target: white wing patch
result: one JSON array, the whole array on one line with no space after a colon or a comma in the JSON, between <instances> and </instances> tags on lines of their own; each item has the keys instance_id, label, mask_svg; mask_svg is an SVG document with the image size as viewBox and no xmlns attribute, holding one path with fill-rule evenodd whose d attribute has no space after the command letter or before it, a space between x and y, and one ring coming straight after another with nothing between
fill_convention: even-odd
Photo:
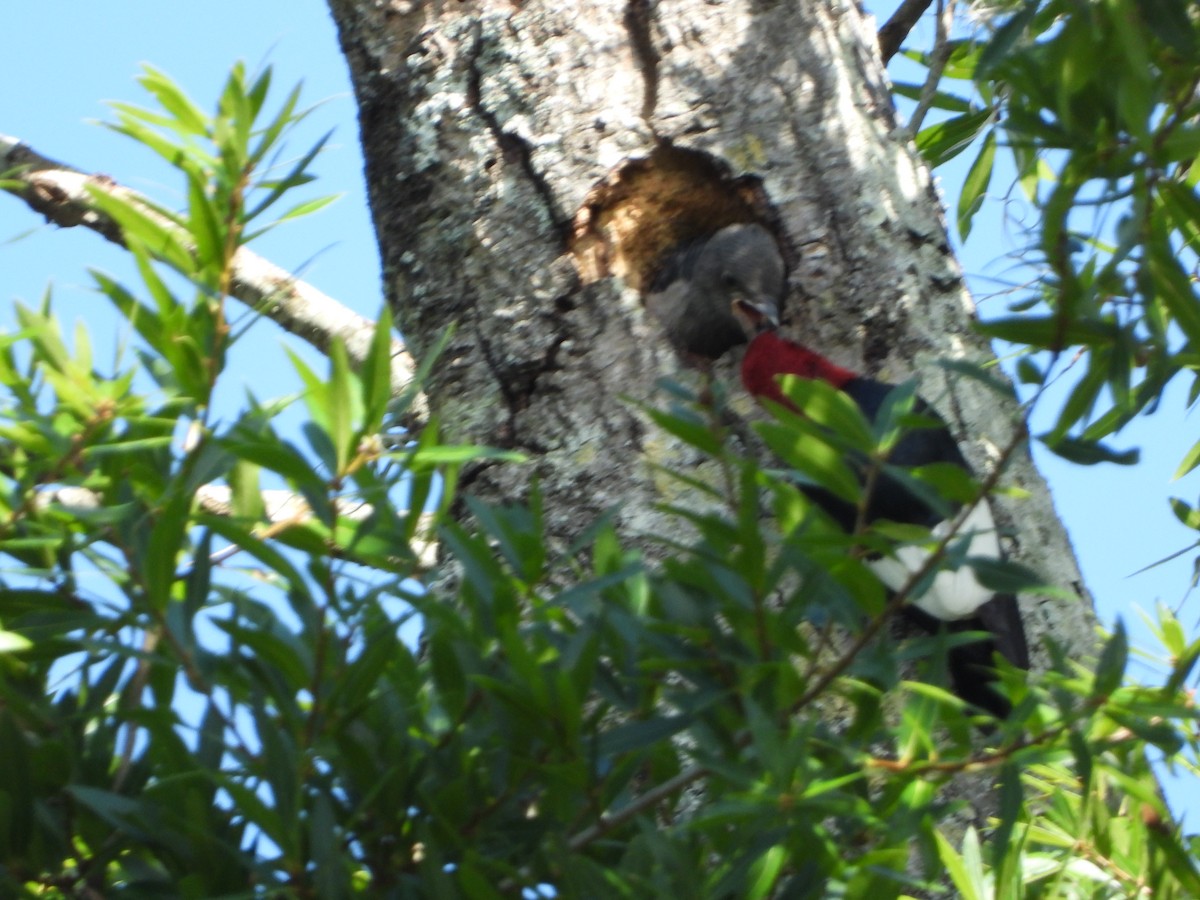
<instances>
[{"instance_id":1,"label":"white wing patch","mask_svg":"<svg viewBox=\"0 0 1200 900\"><path fill-rule=\"evenodd\" d=\"M916 607L944 622L970 618L985 603L994 596L994 592L980 584L970 566L964 565L957 569L939 571L924 593L911 599ZM1001 554L999 539L988 502L982 500L974 508L960 527L954 540L970 539L967 556L999 559ZM899 590L912 574L920 570L931 553L927 546L904 545L896 548L894 556L870 561L868 565L884 584L893 591ZM948 533L951 522L943 521L930 531L934 540L939 542Z\"/></svg>"}]
</instances>

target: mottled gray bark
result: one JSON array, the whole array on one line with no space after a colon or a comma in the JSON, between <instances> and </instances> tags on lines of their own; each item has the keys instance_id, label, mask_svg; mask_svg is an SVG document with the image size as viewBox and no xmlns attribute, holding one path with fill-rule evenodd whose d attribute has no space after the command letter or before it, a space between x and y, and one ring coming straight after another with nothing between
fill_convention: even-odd
<instances>
[{"instance_id":1,"label":"mottled gray bark","mask_svg":"<svg viewBox=\"0 0 1200 900\"><path fill-rule=\"evenodd\" d=\"M625 532L656 531L662 489L650 464L689 465L687 454L651 426L628 401L651 399L660 376L689 378L642 310L640 294L658 251L673 239L734 220L762 219L780 235L791 266L784 329L843 364L895 381L920 371L924 394L953 425L974 465L984 474L1011 440L1021 418L1015 404L967 379L947 380L936 359L990 360L990 348L971 332L972 304L948 244L940 204L928 170L897 130L872 25L853 3L671 0L656 2L378 2L330 0L359 99L368 180L390 301L416 356L452 323L457 335L428 388L431 405L456 438L519 447L532 456L531 466L481 468L467 486L486 497L520 498L534 471L540 476L554 537L568 541L599 512L615 504ZM1014 554L1064 588L1084 595L1071 551L1043 483L1022 449L1011 462L1002 483L1023 488L1029 496L995 501L1000 519L1015 528ZM1053 621L1055 637L1083 649L1093 643L1088 603L1025 597L1022 605L1032 641ZM714 368L743 412L752 406L736 386L734 358ZM699 150L730 169L724 175L664 148Z\"/></svg>"}]
</instances>

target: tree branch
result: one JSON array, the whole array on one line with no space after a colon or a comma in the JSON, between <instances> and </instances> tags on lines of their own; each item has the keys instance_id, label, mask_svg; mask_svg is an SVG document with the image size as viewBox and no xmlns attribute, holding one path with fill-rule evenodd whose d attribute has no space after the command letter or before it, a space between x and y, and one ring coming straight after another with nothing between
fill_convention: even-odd
<instances>
[{"instance_id":1,"label":"tree branch","mask_svg":"<svg viewBox=\"0 0 1200 900\"><path fill-rule=\"evenodd\" d=\"M934 101L941 76L952 50L949 38L954 16L955 0L938 0L936 37L934 47L929 57L928 72L917 106L913 113L907 126L910 136L915 138L926 114Z\"/></svg>"},{"instance_id":2,"label":"tree branch","mask_svg":"<svg viewBox=\"0 0 1200 900\"><path fill-rule=\"evenodd\" d=\"M288 490L267 489L261 491L267 529L262 537L272 536L293 525L298 525L311 518L313 513L307 502L299 495ZM70 512L91 512L101 507L101 497L87 487L63 486L38 492L35 500L39 509L57 505ZM419 572L427 571L435 564L438 544L432 530L434 515L421 512L419 525L410 546ZM224 517L233 515L232 489L224 485L206 484L196 490L196 500L198 508L211 515ZM339 502L338 516L349 520L358 521L374 515L374 508L366 502ZM210 562L218 564L241 549L235 545L213 554Z\"/></svg>"},{"instance_id":3,"label":"tree branch","mask_svg":"<svg viewBox=\"0 0 1200 900\"><path fill-rule=\"evenodd\" d=\"M243 246L235 255L230 295L325 353L338 336L342 338L353 366L360 367L368 352L375 323L352 310ZM193 246L187 234L172 223L156 215L148 199L102 174L89 174L46 157L14 138L0 133L0 188L24 200L31 208L59 227L85 226L121 246L127 246L117 224L95 208L90 191L102 191L126 201L133 201L145 214L156 217L162 227L175 230L184 246ZM393 396L399 396L411 388L416 367L402 340L393 339L391 386ZM421 427L429 412L423 395L418 394L405 414L404 425L413 429Z\"/></svg>"},{"instance_id":4,"label":"tree branch","mask_svg":"<svg viewBox=\"0 0 1200 900\"><path fill-rule=\"evenodd\" d=\"M899 50L902 43L931 4L933 0L904 0L887 22L879 29L877 37L882 60L885 66Z\"/></svg>"}]
</instances>

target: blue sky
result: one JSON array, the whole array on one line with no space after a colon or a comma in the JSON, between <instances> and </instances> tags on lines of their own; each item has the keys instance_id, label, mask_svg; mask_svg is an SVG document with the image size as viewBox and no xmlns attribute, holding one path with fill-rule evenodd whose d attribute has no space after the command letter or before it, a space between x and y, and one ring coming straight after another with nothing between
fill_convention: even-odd
<instances>
[{"instance_id":1,"label":"blue sky","mask_svg":"<svg viewBox=\"0 0 1200 900\"><path fill-rule=\"evenodd\" d=\"M201 106L209 109L233 62L243 60L251 70L270 63L278 96L302 80L306 103L319 104L290 146L298 153L331 128L335 136L314 167L320 178L314 192L345 195L321 213L265 236L254 249L366 316L375 316L381 304L379 262L365 196L353 98L331 20L324 4L313 0L209 0L202 4L163 3L159 0L94 3L45 0L39 3L7 3L0 38L0 131L20 138L44 154L89 171L102 172L169 205L179 199L180 183L149 153L122 136L91 123L111 117L103 101L148 102L135 80L143 62L168 72ZM1157 601L1178 608L1191 580L1194 553L1140 575L1134 572L1195 542L1196 535L1175 521L1165 501L1175 495L1194 503L1198 492L1196 475L1175 484L1170 479L1182 455L1198 437L1196 419L1188 415L1182 385L1168 392L1159 412L1128 427L1113 443L1142 448L1141 462L1133 467L1069 465L1034 449L1069 532L1104 625L1123 615L1136 643L1151 645L1136 609L1152 611ZM61 230L48 226L13 199L0 197L0 329L12 326L11 300L37 303L49 285L68 332L77 319L86 323L99 361L118 337L129 338L101 296L90 288L89 266L135 282L125 253L82 229ZM257 323L231 355L235 386L239 378L262 398L291 392L298 386L282 347L301 345L266 321ZM988 204L976 218L975 230L960 256L984 316L1004 313L1005 297L986 298L997 287L984 276L1003 277L1011 261L999 258L1021 239L1004 228L999 204ZM1200 804L1200 786L1188 780L1169 789L1176 810ZM970 158L966 156L940 175L949 202ZM1180 617L1188 631L1197 631L1197 604L1186 604ZM1046 409L1053 410L1062 393L1045 398ZM917 41L927 46L932 29L926 26ZM307 354L310 365L325 367L314 351ZM1034 433L1049 422L1035 415ZM881 15L894 4L884 0Z\"/></svg>"}]
</instances>

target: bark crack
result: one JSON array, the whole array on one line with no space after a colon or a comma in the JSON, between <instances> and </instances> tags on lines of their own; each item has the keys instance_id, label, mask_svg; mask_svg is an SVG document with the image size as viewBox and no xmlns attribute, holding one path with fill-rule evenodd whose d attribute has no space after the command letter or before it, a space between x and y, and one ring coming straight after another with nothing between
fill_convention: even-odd
<instances>
[{"instance_id":1,"label":"bark crack","mask_svg":"<svg viewBox=\"0 0 1200 900\"><path fill-rule=\"evenodd\" d=\"M661 58L653 42L651 31L652 6L650 0L628 0L623 18L623 22L629 34L635 63L638 67L643 79L643 98L641 116L647 123L651 122L656 107L658 82L657 75L657 66Z\"/></svg>"},{"instance_id":2,"label":"bark crack","mask_svg":"<svg viewBox=\"0 0 1200 900\"><path fill-rule=\"evenodd\" d=\"M810 137L799 125L805 121L803 111L799 109L785 83L776 79L774 83L788 112L788 121L798 157L803 158L807 169L814 172L821 171L822 167L814 155ZM822 208L829 211L826 216L826 221L840 260L840 265L844 266L850 257L846 239L836 213L841 207L840 202L844 199L834 195L826 179L816 179L815 183ZM827 87L821 79L814 77L813 86L816 101L814 107L825 110L829 104Z\"/></svg>"},{"instance_id":3,"label":"bark crack","mask_svg":"<svg viewBox=\"0 0 1200 900\"><path fill-rule=\"evenodd\" d=\"M474 24L474 39L467 57L468 74L467 83L467 101L470 107L482 120L508 163L518 166L544 207L550 224L560 242L561 247L565 250L568 236L568 220L558 214L555 194L546 179L533 162L532 149L528 141L517 133L506 129L501 125L495 113L484 104L482 90L483 68L481 61L484 39L484 29L482 21L477 20Z\"/></svg>"}]
</instances>

